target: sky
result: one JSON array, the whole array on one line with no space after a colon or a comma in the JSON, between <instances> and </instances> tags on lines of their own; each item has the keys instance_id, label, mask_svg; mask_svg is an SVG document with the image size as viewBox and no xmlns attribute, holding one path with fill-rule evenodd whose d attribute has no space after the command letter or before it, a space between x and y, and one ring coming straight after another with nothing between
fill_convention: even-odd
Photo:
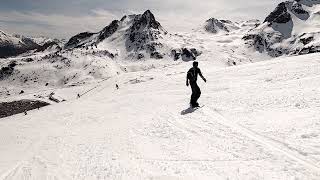
<instances>
[{"instance_id":1,"label":"sky","mask_svg":"<svg viewBox=\"0 0 320 180\"><path fill-rule=\"evenodd\" d=\"M109 24L112 20L119 19L126 14L139 14L144 12L145 10L150 9L164 28L171 32L178 32L187 31L200 26L208 19L212 17L234 20L235 21L239 20L258 19L263 20L282 0L0 0L0 30L13 34L19 34L33 36L43 36L59 38L69 38L74 35L86 31L97 32Z\"/></svg>"}]
</instances>

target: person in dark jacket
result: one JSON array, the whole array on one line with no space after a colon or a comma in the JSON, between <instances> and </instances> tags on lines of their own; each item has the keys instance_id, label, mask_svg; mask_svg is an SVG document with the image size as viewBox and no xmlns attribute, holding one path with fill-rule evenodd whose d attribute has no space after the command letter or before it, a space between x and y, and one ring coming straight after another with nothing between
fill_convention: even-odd
<instances>
[{"instance_id":1,"label":"person in dark jacket","mask_svg":"<svg viewBox=\"0 0 320 180\"><path fill-rule=\"evenodd\" d=\"M194 107L199 107L199 106L198 102L197 102L201 95L201 91L198 85L197 86L197 81L198 75L205 81L203 82L207 82L207 81L202 74L200 69L198 67L198 62L193 62L193 67L188 71L186 80L186 84L188 87L190 83L190 85L192 90L192 93L190 103L191 107L196 108Z\"/></svg>"}]
</instances>

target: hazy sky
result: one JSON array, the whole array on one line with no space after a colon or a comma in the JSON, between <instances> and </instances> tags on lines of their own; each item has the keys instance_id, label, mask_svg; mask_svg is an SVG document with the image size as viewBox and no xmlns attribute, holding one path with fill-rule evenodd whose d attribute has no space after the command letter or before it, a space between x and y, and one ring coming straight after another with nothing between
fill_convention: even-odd
<instances>
[{"instance_id":1,"label":"hazy sky","mask_svg":"<svg viewBox=\"0 0 320 180\"><path fill-rule=\"evenodd\" d=\"M80 32L87 31L96 31L100 30L107 25L114 19L120 19L124 14L141 13L149 8L154 13L158 21L169 31L185 31L199 26L207 19L213 17L234 20L259 19L263 20L277 5L282 0L0 0L0 29L9 33L15 33L34 36L39 35L62 38L67 38Z\"/></svg>"}]
</instances>

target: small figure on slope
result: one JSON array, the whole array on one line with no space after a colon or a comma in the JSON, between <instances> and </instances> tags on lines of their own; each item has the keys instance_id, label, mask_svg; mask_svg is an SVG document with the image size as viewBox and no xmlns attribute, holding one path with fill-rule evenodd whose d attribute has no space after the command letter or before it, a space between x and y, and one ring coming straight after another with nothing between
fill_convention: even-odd
<instances>
[{"instance_id":1,"label":"small figure on slope","mask_svg":"<svg viewBox=\"0 0 320 180\"><path fill-rule=\"evenodd\" d=\"M207 81L202 74L200 69L198 67L198 62L193 62L193 67L188 71L186 80L186 84L188 87L190 83L190 85L192 90L192 93L190 103L191 107L194 108L199 107L199 106L198 102L197 102L201 95L201 91L198 85L197 86L197 82L198 74L206 83Z\"/></svg>"}]
</instances>

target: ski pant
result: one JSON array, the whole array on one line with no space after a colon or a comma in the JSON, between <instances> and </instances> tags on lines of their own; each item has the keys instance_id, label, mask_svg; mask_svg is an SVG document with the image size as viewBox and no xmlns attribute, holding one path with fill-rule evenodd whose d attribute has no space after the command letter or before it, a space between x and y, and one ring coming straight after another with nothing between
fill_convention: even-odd
<instances>
[{"instance_id":1,"label":"ski pant","mask_svg":"<svg viewBox=\"0 0 320 180\"><path fill-rule=\"evenodd\" d=\"M194 83L190 83L191 89L192 89L192 93L190 103L192 106L198 105L198 103L197 102L201 95L201 91L199 87L196 82Z\"/></svg>"}]
</instances>

